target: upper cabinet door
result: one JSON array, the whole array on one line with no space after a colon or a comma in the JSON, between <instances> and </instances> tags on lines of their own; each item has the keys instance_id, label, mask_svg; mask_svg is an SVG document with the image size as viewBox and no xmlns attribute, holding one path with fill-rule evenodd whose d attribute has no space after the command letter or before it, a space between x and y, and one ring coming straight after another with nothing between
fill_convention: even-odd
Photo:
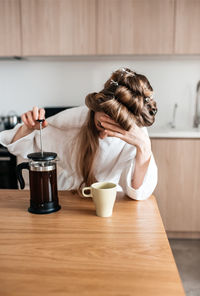
<instances>
[{"instance_id":1,"label":"upper cabinet door","mask_svg":"<svg viewBox=\"0 0 200 296\"><path fill-rule=\"evenodd\" d=\"M96 1L92 0L21 0L22 18L23 54L24 56L33 55L35 56L39 55L43 56L48 55L79 55L96 54L96 49L95 33L96 28L95 23L95 5Z\"/></svg>"},{"instance_id":2,"label":"upper cabinet door","mask_svg":"<svg viewBox=\"0 0 200 296\"><path fill-rule=\"evenodd\" d=\"M200 52L200 0L176 0L176 11L175 44L175 53L184 54L199 54Z\"/></svg>"},{"instance_id":3,"label":"upper cabinet door","mask_svg":"<svg viewBox=\"0 0 200 296\"><path fill-rule=\"evenodd\" d=\"M0 56L21 56L21 44L20 23L20 5L19 0L0 0Z\"/></svg>"},{"instance_id":4,"label":"upper cabinet door","mask_svg":"<svg viewBox=\"0 0 200 296\"><path fill-rule=\"evenodd\" d=\"M97 50L98 54L168 54L173 53L174 29L174 0L97 0L97 11L98 15L97 22Z\"/></svg>"}]
</instances>

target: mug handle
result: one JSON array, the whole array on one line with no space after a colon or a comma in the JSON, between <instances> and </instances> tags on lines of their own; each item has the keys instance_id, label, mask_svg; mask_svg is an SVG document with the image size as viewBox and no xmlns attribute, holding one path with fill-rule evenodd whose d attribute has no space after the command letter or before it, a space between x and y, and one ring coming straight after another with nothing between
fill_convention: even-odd
<instances>
[{"instance_id":1,"label":"mug handle","mask_svg":"<svg viewBox=\"0 0 200 296\"><path fill-rule=\"evenodd\" d=\"M82 195L85 197L92 197L91 188L92 187L84 187L82 190ZM89 194L85 194L86 189L87 190L90 190L90 193Z\"/></svg>"}]
</instances>

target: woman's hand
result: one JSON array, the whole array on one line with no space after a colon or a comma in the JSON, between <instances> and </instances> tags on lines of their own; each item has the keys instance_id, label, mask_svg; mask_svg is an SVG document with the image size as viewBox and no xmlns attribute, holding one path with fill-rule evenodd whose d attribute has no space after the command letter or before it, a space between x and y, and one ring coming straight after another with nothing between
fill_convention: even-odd
<instances>
[{"instance_id":1,"label":"woman's hand","mask_svg":"<svg viewBox=\"0 0 200 296\"><path fill-rule=\"evenodd\" d=\"M32 131L36 129L39 130L40 128L40 123L36 120L45 120L42 123L42 127L45 128L48 124L46 120L45 119L45 110L43 108L39 109L36 105L33 109L33 110L27 112L22 115L21 118L23 122L27 129Z\"/></svg>"},{"instance_id":2,"label":"woman's hand","mask_svg":"<svg viewBox=\"0 0 200 296\"><path fill-rule=\"evenodd\" d=\"M111 137L117 137L131 145L132 145L136 146L137 150L137 152L136 159L138 163L143 163L149 160L151 155L151 143L149 138L147 134L140 128L134 123L129 131L127 131L120 127L120 125L118 124L113 120L107 116L100 116L101 124L105 130L100 133L100 138L105 138L106 136Z\"/></svg>"},{"instance_id":3,"label":"woman's hand","mask_svg":"<svg viewBox=\"0 0 200 296\"><path fill-rule=\"evenodd\" d=\"M131 184L134 189L138 189L142 184L150 162L152 152L151 151L151 143L149 138L147 134L140 128L134 123L129 131L123 129L114 121L107 116L101 116L100 118L101 122L100 123L104 130L100 132L100 138L105 138L106 136L113 137L117 137L131 145L136 146L137 150L135 161L135 168L132 177Z\"/></svg>"},{"instance_id":4,"label":"woman's hand","mask_svg":"<svg viewBox=\"0 0 200 296\"><path fill-rule=\"evenodd\" d=\"M23 114L21 117L24 124L18 129L11 142L12 143L13 143L21 138L25 137L26 136L31 133L32 133L32 131L37 129L38 131L40 128L40 123L36 120L40 120L44 119L44 121L42 123L42 127L45 128L48 124L46 120L45 119L45 110L43 109L37 109L39 108L35 106L32 111L29 111Z\"/></svg>"}]
</instances>

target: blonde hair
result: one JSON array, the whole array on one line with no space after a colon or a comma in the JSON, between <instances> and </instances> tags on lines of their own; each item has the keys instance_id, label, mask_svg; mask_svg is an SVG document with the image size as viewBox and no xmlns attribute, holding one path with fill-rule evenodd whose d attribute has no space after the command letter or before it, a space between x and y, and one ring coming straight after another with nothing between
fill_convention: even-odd
<instances>
[{"instance_id":1,"label":"blonde hair","mask_svg":"<svg viewBox=\"0 0 200 296\"><path fill-rule=\"evenodd\" d=\"M77 170L82 179L78 191L80 195L82 185L88 186L97 181L94 172L94 164L99 145L99 135L94 122L95 112L103 112L109 116L119 124L124 129L128 131L134 122L139 126L149 126L153 124L155 120L155 115L157 111L156 103L153 98L153 90L148 80L145 76L132 71L126 67L113 72L110 78L105 82L103 90L97 93L91 93L86 96L85 103L90 110L85 123L82 127L78 136L77 141Z\"/></svg>"}]
</instances>

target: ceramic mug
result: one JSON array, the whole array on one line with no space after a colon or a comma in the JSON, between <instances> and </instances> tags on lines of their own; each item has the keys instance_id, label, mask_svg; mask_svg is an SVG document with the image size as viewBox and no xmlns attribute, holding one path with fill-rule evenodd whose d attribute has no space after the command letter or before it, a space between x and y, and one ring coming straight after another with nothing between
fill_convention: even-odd
<instances>
[{"instance_id":1,"label":"ceramic mug","mask_svg":"<svg viewBox=\"0 0 200 296\"><path fill-rule=\"evenodd\" d=\"M109 182L96 182L98 183L94 183L89 187L83 187L82 192L83 196L88 197L92 197L93 200L95 204L97 217L98 216L103 217L108 217L112 216L113 209L116 198L117 189L117 185L113 183ZM85 192L87 190L91 192L87 194Z\"/></svg>"}]
</instances>

